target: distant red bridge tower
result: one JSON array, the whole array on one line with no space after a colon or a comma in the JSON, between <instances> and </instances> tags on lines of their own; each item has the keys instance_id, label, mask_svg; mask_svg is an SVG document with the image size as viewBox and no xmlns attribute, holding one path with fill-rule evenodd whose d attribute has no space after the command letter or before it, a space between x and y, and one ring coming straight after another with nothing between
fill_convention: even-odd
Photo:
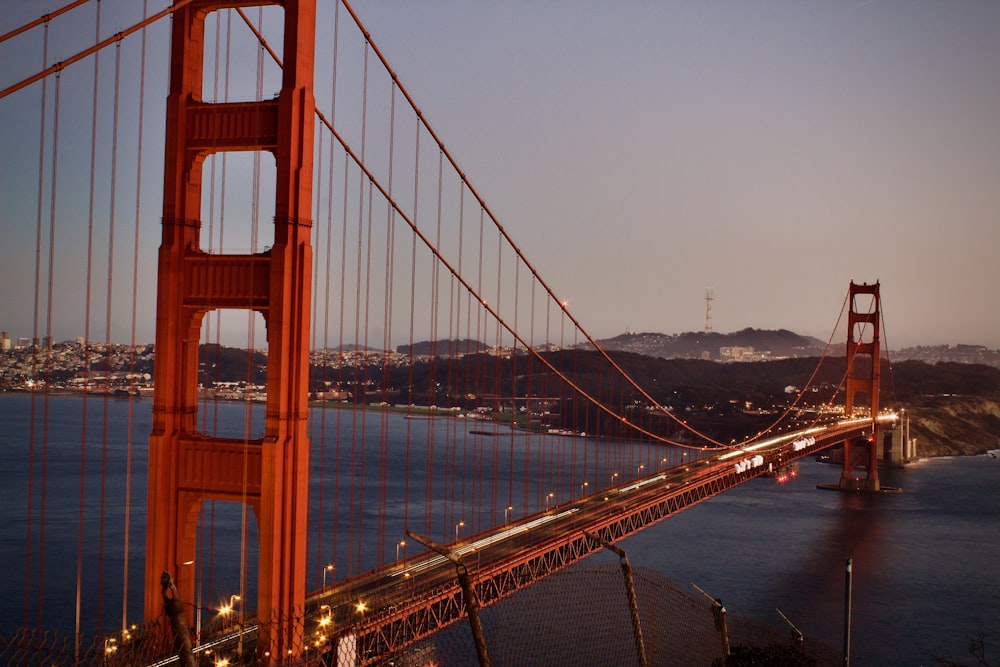
<instances>
[{"instance_id":1,"label":"distant red bridge tower","mask_svg":"<svg viewBox=\"0 0 1000 667\"><path fill-rule=\"evenodd\" d=\"M877 465L879 436L877 417L879 413L880 343L880 326L881 320L879 283L869 284L856 284L852 281L850 285L847 348L845 417L849 418L854 414L855 398L858 393L867 394L870 400L871 432L869 437L862 440L846 441L844 445L843 469L839 485L843 490L880 491ZM858 310L859 297L871 297L867 310L863 312ZM864 479L860 475L860 468L865 468Z\"/></svg>"},{"instance_id":2,"label":"distant red bridge tower","mask_svg":"<svg viewBox=\"0 0 1000 667\"><path fill-rule=\"evenodd\" d=\"M312 91L316 0L288 0L264 3L284 6L283 75L280 93L274 100L234 103L202 102L206 16L219 9L263 4L242 0L194 0L173 13L169 93L167 101L162 240L159 251L153 427L150 439L144 617L155 620L163 610L159 575L165 570L174 576L182 601L193 602L197 519L204 500L217 499L250 504L257 519L259 546L257 617L263 622L301 614L305 594L308 469L307 408L308 337L310 314L312 251L310 242L314 100ZM197 402L199 334L205 314L217 308L254 310L262 314L267 328L268 363L265 435L253 440L217 438L198 432ZM275 157L276 185L273 246L264 252L239 255L209 254L199 247L202 204L202 165L209 154L228 151L269 151ZM295 650L292 631L267 639L272 650Z\"/></svg>"}]
</instances>

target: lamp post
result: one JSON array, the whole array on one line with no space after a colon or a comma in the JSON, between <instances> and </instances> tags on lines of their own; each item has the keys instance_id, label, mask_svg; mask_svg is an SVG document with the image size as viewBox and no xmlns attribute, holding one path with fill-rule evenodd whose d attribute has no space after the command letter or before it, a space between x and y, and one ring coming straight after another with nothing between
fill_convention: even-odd
<instances>
[{"instance_id":1,"label":"lamp post","mask_svg":"<svg viewBox=\"0 0 1000 667\"><path fill-rule=\"evenodd\" d=\"M668 460L667 457L663 457L660 462L661 466L661 471L666 465Z\"/></svg>"},{"instance_id":2,"label":"lamp post","mask_svg":"<svg viewBox=\"0 0 1000 667\"><path fill-rule=\"evenodd\" d=\"M405 558L405 551L406 541L402 540L396 543L396 560L399 561L399 555L401 546L404 548L403 553Z\"/></svg>"},{"instance_id":3,"label":"lamp post","mask_svg":"<svg viewBox=\"0 0 1000 667\"><path fill-rule=\"evenodd\" d=\"M234 594L230 596L229 603L221 608L219 611L221 615L227 615L234 612L235 606L235 602L241 600L240 594Z\"/></svg>"},{"instance_id":4,"label":"lamp post","mask_svg":"<svg viewBox=\"0 0 1000 667\"><path fill-rule=\"evenodd\" d=\"M511 505L508 505L505 509L505 524L509 523L510 521L511 514L512 510L513 509Z\"/></svg>"},{"instance_id":5,"label":"lamp post","mask_svg":"<svg viewBox=\"0 0 1000 667\"><path fill-rule=\"evenodd\" d=\"M457 543L460 528L464 527L464 519L463 521L459 521L455 526L455 540Z\"/></svg>"},{"instance_id":6,"label":"lamp post","mask_svg":"<svg viewBox=\"0 0 1000 667\"><path fill-rule=\"evenodd\" d=\"M320 606L321 616L318 623L321 628L324 628L331 623L332 619L332 613L330 605L324 604Z\"/></svg>"},{"instance_id":7,"label":"lamp post","mask_svg":"<svg viewBox=\"0 0 1000 667\"><path fill-rule=\"evenodd\" d=\"M644 464L640 464L637 468L637 474L636 476L638 480L642 470L646 467L645 466Z\"/></svg>"},{"instance_id":8,"label":"lamp post","mask_svg":"<svg viewBox=\"0 0 1000 667\"><path fill-rule=\"evenodd\" d=\"M589 481L583 481L581 485L581 495L585 495L586 491L586 489L589 485Z\"/></svg>"},{"instance_id":9,"label":"lamp post","mask_svg":"<svg viewBox=\"0 0 1000 667\"><path fill-rule=\"evenodd\" d=\"M325 589L327 584L326 583L327 572L335 571L335 564L331 563L326 565L323 569L322 588Z\"/></svg>"},{"instance_id":10,"label":"lamp post","mask_svg":"<svg viewBox=\"0 0 1000 667\"><path fill-rule=\"evenodd\" d=\"M239 620L235 613L235 602L241 600L240 594L232 594L229 599L229 603L221 608L219 611L220 615L226 616L230 617L231 622L239 623Z\"/></svg>"},{"instance_id":11,"label":"lamp post","mask_svg":"<svg viewBox=\"0 0 1000 667\"><path fill-rule=\"evenodd\" d=\"M113 637L107 637L104 642L104 653L106 657L111 655L118 650L117 644L117 640Z\"/></svg>"},{"instance_id":12,"label":"lamp post","mask_svg":"<svg viewBox=\"0 0 1000 667\"><path fill-rule=\"evenodd\" d=\"M614 487L616 479L619 475L619 472L614 472L611 477L611 480L610 485Z\"/></svg>"},{"instance_id":13,"label":"lamp post","mask_svg":"<svg viewBox=\"0 0 1000 667\"><path fill-rule=\"evenodd\" d=\"M554 493L550 492L546 495L546 504L545 508L548 512L550 500L554 497Z\"/></svg>"}]
</instances>

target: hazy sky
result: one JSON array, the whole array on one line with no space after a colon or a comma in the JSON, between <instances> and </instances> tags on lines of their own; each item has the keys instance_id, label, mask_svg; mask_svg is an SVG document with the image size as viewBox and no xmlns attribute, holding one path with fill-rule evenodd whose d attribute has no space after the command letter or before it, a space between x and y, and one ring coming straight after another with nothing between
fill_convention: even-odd
<instances>
[{"instance_id":1,"label":"hazy sky","mask_svg":"<svg viewBox=\"0 0 1000 667\"><path fill-rule=\"evenodd\" d=\"M589 331L600 338L631 330L673 333L704 328L706 287L713 289L713 329L784 328L826 340L833 328L849 283L881 281L886 341L892 349L915 344L968 343L1000 346L1000 3L935 1L783 2L404 2L355 0L355 9L469 179L528 257ZM35 219L26 232L12 217L10 199L23 191L13 154L35 144L18 144L16 97L0 100L0 222L3 234L23 239L3 244L0 328L12 329L13 284L32 285ZM0 34L44 11L36 1L0 0ZM0 44L0 88L25 75ZM149 264L153 264L159 229L151 228ZM159 40L154 53L165 64L165 42Z\"/></svg>"}]
</instances>

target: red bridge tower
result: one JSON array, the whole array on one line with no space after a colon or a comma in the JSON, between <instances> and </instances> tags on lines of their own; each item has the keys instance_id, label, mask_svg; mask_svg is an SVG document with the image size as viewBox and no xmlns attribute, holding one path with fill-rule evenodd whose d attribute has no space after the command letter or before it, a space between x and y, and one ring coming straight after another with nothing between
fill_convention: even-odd
<instances>
[{"instance_id":1,"label":"red bridge tower","mask_svg":"<svg viewBox=\"0 0 1000 667\"><path fill-rule=\"evenodd\" d=\"M838 485L845 490L880 491L877 465L879 436L878 431L880 359L880 325L881 321L879 283L869 284L856 284L852 281L850 285L847 349L845 418L853 417L856 394L860 392L868 395L870 402L871 431L868 438L861 440L845 441L842 476ZM869 296L871 300L868 309L863 312L858 310L859 297ZM858 472L862 468L866 469L865 479L861 478Z\"/></svg>"},{"instance_id":2,"label":"red bridge tower","mask_svg":"<svg viewBox=\"0 0 1000 667\"><path fill-rule=\"evenodd\" d=\"M194 601L194 562L197 519L204 500L219 499L250 504L257 519L259 546L257 617L263 622L288 619L301 612L305 595L307 498L308 484L307 383L312 257L310 242L314 100L312 93L316 0L194 0L173 13L169 93L167 99L162 239L159 251L156 334L155 391L149 453L148 507L144 610L147 621L158 618L163 608L159 575L165 570L174 576L181 601ZM261 313L267 328L268 363L265 432L262 438L247 440L214 437L198 432L198 356L201 324L206 313L217 308L246 309ZM277 3L284 7L284 46L282 86L276 99L256 102L210 103L202 101L206 15L219 9ZM202 204L202 165L209 154L227 151L269 151L275 159L276 185L273 246L264 252L239 255L209 254L199 247ZM264 641L282 653L296 649L294 633L282 629Z\"/></svg>"}]
</instances>

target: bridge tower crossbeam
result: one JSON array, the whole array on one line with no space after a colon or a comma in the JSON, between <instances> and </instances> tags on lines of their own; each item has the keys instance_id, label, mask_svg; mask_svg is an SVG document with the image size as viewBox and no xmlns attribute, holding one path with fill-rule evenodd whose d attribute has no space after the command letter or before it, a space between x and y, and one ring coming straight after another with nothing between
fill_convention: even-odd
<instances>
[{"instance_id":1,"label":"bridge tower crossbeam","mask_svg":"<svg viewBox=\"0 0 1000 667\"><path fill-rule=\"evenodd\" d=\"M181 601L193 601L196 567L183 567L195 561L197 522L203 501L219 499L245 503L252 508L257 521L259 546L257 617L263 623L277 621L270 636L263 638L261 648L274 656L297 651L300 640L289 621L302 612L305 596L308 472L307 391L312 258L311 233L312 154L315 107L312 89L315 30L315 0L281 0L285 20L282 85L274 100L234 103L202 101L206 18L213 10L276 3L258 0L194 0L173 13L169 91L167 100L162 235L158 264L155 387L149 454L148 510L144 613L148 621L161 615L160 573L167 570L174 576ZM219 307L252 310L261 313L267 328L267 393L264 437L237 441L198 433L198 356L201 324L206 313ZM273 247L263 252L238 255L210 254L199 248L202 204L202 167L208 155L227 151L269 151L274 157L276 186Z\"/></svg>"}]
</instances>

